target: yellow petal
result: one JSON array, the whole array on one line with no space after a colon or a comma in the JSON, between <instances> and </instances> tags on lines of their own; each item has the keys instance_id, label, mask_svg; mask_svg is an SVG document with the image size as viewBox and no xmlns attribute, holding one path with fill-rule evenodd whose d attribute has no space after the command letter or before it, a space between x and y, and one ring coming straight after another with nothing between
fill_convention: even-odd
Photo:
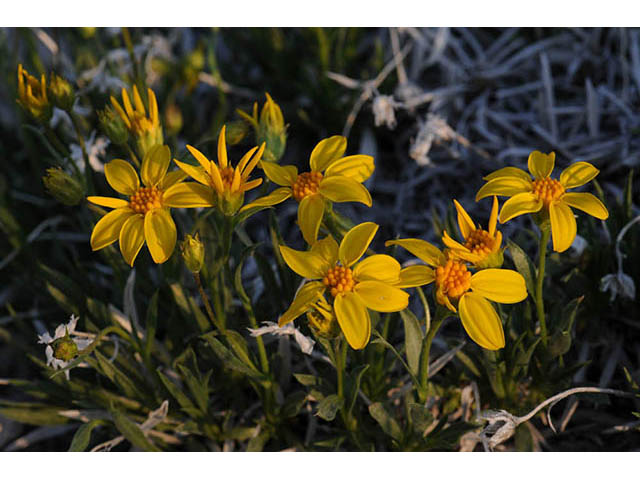
<instances>
[{"instance_id":1,"label":"yellow petal","mask_svg":"<svg viewBox=\"0 0 640 480\"><path fill-rule=\"evenodd\" d=\"M310 245L312 245L316 242L318 233L325 209L324 200L321 195L315 194L303 198L298 207L298 213L297 215L299 227L306 242Z\"/></svg>"},{"instance_id":2,"label":"yellow petal","mask_svg":"<svg viewBox=\"0 0 640 480\"><path fill-rule=\"evenodd\" d=\"M356 265L353 271L353 277L356 281L360 282L368 280L376 280L389 283L393 283L398 281L401 267L397 260L388 255L381 254L378 254L367 257Z\"/></svg>"},{"instance_id":3,"label":"yellow petal","mask_svg":"<svg viewBox=\"0 0 640 480\"><path fill-rule=\"evenodd\" d=\"M118 208L104 215L96 224L92 232L90 243L93 251L101 249L117 241L122 227L128 218L135 214L134 212L128 208Z\"/></svg>"},{"instance_id":4,"label":"yellow petal","mask_svg":"<svg viewBox=\"0 0 640 480\"><path fill-rule=\"evenodd\" d=\"M352 179L358 182L363 182L370 177L374 170L374 158L369 155L358 154L358 155L347 156L334 161L326 170L325 175L326 177L335 176L344 176Z\"/></svg>"},{"instance_id":5,"label":"yellow petal","mask_svg":"<svg viewBox=\"0 0 640 480\"><path fill-rule=\"evenodd\" d=\"M134 85L133 88L133 98L135 107L137 111L143 115L145 115L145 109L141 97L139 93L136 85Z\"/></svg>"},{"instance_id":6,"label":"yellow petal","mask_svg":"<svg viewBox=\"0 0 640 480\"><path fill-rule=\"evenodd\" d=\"M217 149L218 164L219 164L221 168L226 168L228 164L227 152L226 143L226 137L225 135L226 131L226 127L227 126L223 125L220 132L218 140Z\"/></svg>"},{"instance_id":7,"label":"yellow petal","mask_svg":"<svg viewBox=\"0 0 640 480\"><path fill-rule=\"evenodd\" d=\"M291 187L295 182L298 175L297 169L294 165L281 166L272 162L261 161L260 164L267 178L278 185Z\"/></svg>"},{"instance_id":8,"label":"yellow petal","mask_svg":"<svg viewBox=\"0 0 640 480\"><path fill-rule=\"evenodd\" d=\"M204 185L208 186L212 186L211 184L210 177L204 167L200 167L188 164L174 159L174 161L179 168L185 173L195 180Z\"/></svg>"},{"instance_id":9,"label":"yellow petal","mask_svg":"<svg viewBox=\"0 0 640 480\"><path fill-rule=\"evenodd\" d=\"M190 145L186 145L186 147L191 154L193 155L207 173L210 169L210 165L212 162L203 154L199 150L195 148ZM177 161L175 162L180 164Z\"/></svg>"},{"instance_id":10,"label":"yellow petal","mask_svg":"<svg viewBox=\"0 0 640 480\"><path fill-rule=\"evenodd\" d=\"M530 192L532 188L531 181L521 178L513 176L496 177L488 182L476 193L476 201L486 197L495 195L502 196L511 196L526 192Z\"/></svg>"},{"instance_id":11,"label":"yellow petal","mask_svg":"<svg viewBox=\"0 0 640 480\"><path fill-rule=\"evenodd\" d=\"M336 135L319 142L313 150L310 157L310 164L311 170L321 172L327 168L332 162L342 157L346 149L347 143L347 139L342 136Z\"/></svg>"},{"instance_id":12,"label":"yellow petal","mask_svg":"<svg viewBox=\"0 0 640 480\"><path fill-rule=\"evenodd\" d=\"M215 205L213 193L211 188L195 182L178 183L171 187L164 192L162 202L165 207L183 208L210 207Z\"/></svg>"},{"instance_id":13,"label":"yellow petal","mask_svg":"<svg viewBox=\"0 0 640 480\"><path fill-rule=\"evenodd\" d=\"M371 207L372 203L371 195L364 185L350 178L342 176L334 176L332 177L326 177L321 180L318 190L324 197L334 202L350 202L352 201L359 202Z\"/></svg>"},{"instance_id":14,"label":"yellow petal","mask_svg":"<svg viewBox=\"0 0 640 480\"><path fill-rule=\"evenodd\" d=\"M223 183L221 174L219 169L215 162L210 162L208 167L210 167L208 172L211 178L213 185L217 192L221 194L225 192L225 186Z\"/></svg>"},{"instance_id":15,"label":"yellow petal","mask_svg":"<svg viewBox=\"0 0 640 480\"><path fill-rule=\"evenodd\" d=\"M339 258L343 266L349 267L359 260L365 252L379 228L377 224L370 222L364 222L352 228L347 232L342 241L339 248Z\"/></svg>"},{"instance_id":16,"label":"yellow petal","mask_svg":"<svg viewBox=\"0 0 640 480\"><path fill-rule=\"evenodd\" d=\"M501 320L492 305L480 295L469 292L463 295L459 303L459 310L460 316L464 329L472 340L483 348L490 350L496 350L504 347L505 343L504 333Z\"/></svg>"},{"instance_id":17,"label":"yellow petal","mask_svg":"<svg viewBox=\"0 0 640 480\"><path fill-rule=\"evenodd\" d=\"M347 341L352 348L356 350L364 348L369 342L371 331L371 323L368 310L357 294L350 292L345 294L339 295L335 298L334 307L336 318Z\"/></svg>"},{"instance_id":18,"label":"yellow petal","mask_svg":"<svg viewBox=\"0 0 640 480\"><path fill-rule=\"evenodd\" d=\"M134 261L143 245L145 240L144 229L144 217L141 215L133 215L125 222L120 232L119 239L119 244L121 252L125 261L129 266L133 267Z\"/></svg>"},{"instance_id":19,"label":"yellow petal","mask_svg":"<svg viewBox=\"0 0 640 480\"><path fill-rule=\"evenodd\" d=\"M160 189L165 190L174 185L178 183L183 181L187 176L187 174L181 170L175 170L166 174L160 185Z\"/></svg>"},{"instance_id":20,"label":"yellow petal","mask_svg":"<svg viewBox=\"0 0 640 480\"><path fill-rule=\"evenodd\" d=\"M311 251L317 254L325 260L328 264L333 265L337 264L338 259L338 255L339 247L337 243L334 238L330 234L324 238L315 242L311 247Z\"/></svg>"},{"instance_id":21,"label":"yellow petal","mask_svg":"<svg viewBox=\"0 0 640 480\"><path fill-rule=\"evenodd\" d=\"M298 251L286 246L280 245L280 251L284 260L287 264L294 272L303 277L309 279L319 279L323 277L332 265L331 265L317 253L309 251Z\"/></svg>"},{"instance_id":22,"label":"yellow petal","mask_svg":"<svg viewBox=\"0 0 640 480\"><path fill-rule=\"evenodd\" d=\"M399 276L399 279L394 285L400 288L407 288L425 285L432 283L435 279L435 275L434 270L427 266L423 265L413 265L401 269Z\"/></svg>"},{"instance_id":23,"label":"yellow petal","mask_svg":"<svg viewBox=\"0 0 640 480\"><path fill-rule=\"evenodd\" d=\"M504 223L517 216L529 213L537 212L543 207L543 202L535 194L528 192L517 194L510 198L504 203L500 213L500 222Z\"/></svg>"},{"instance_id":24,"label":"yellow petal","mask_svg":"<svg viewBox=\"0 0 640 480\"><path fill-rule=\"evenodd\" d=\"M175 224L168 210L162 209L156 209L146 213L144 221L144 232L148 248L155 263L162 263L169 259L174 250L177 237L177 233Z\"/></svg>"},{"instance_id":25,"label":"yellow petal","mask_svg":"<svg viewBox=\"0 0 640 480\"><path fill-rule=\"evenodd\" d=\"M239 191L241 193L248 191L262 184L263 179L262 178L258 178L248 182L241 184Z\"/></svg>"},{"instance_id":26,"label":"yellow petal","mask_svg":"<svg viewBox=\"0 0 640 480\"><path fill-rule=\"evenodd\" d=\"M531 178L529 174L523 170L519 168L513 167L504 167L482 178L487 181L489 181L501 177L515 177L530 182Z\"/></svg>"},{"instance_id":27,"label":"yellow petal","mask_svg":"<svg viewBox=\"0 0 640 480\"><path fill-rule=\"evenodd\" d=\"M597 197L589 193L565 193L560 200L563 201L568 205L583 211L594 217L605 221L609 215L607 208L604 205Z\"/></svg>"},{"instance_id":28,"label":"yellow petal","mask_svg":"<svg viewBox=\"0 0 640 480\"><path fill-rule=\"evenodd\" d=\"M263 142L260 147L258 151L248 163L245 168L237 168L236 170L241 172L241 176L244 181L248 178L255 167L260 161L266 147L266 142Z\"/></svg>"},{"instance_id":29,"label":"yellow petal","mask_svg":"<svg viewBox=\"0 0 640 480\"><path fill-rule=\"evenodd\" d=\"M258 150L258 146L255 146L247 152L246 152L238 163L236 169L241 173L243 173L243 171L249 161L254 153Z\"/></svg>"},{"instance_id":30,"label":"yellow petal","mask_svg":"<svg viewBox=\"0 0 640 480\"><path fill-rule=\"evenodd\" d=\"M429 265L435 267L439 266L445 263L445 256L437 247L421 239L410 238L406 239L391 240L386 242L384 246L398 245L404 248L417 257Z\"/></svg>"},{"instance_id":31,"label":"yellow petal","mask_svg":"<svg viewBox=\"0 0 640 480\"><path fill-rule=\"evenodd\" d=\"M528 168L535 179L541 179L549 177L554 168L555 160L555 153L545 154L538 151L534 151L529 155L528 162Z\"/></svg>"},{"instance_id":32,"label":"yellow petal","mask_svg":"<svg viewBox=\"0 0 640 480\"><path fill-rule=\"evenodd\" d=\"M167 172L171 159L171 155L169 147L165 145L156 145L148 151L143 160L141 168L141 177L142 181L147 187L159 185L162 181Z\"/></svg>"},{"instance_id":33,"label":"yellow petal","mask_svg":"<svg viewBox=\"0 0 640 480\"><path fill-rule=\"evenodd\" d=\"M476 229L472 219L471 218L458 201L454 199L454 204L457 211L457 218L460 231L464 239L466 240L470 233Z\"/></svg>"},{"instance_id":34,"label":"yellow petal","mask_svg":"<svg viewBox=\"0 0 640 480\"><path fill-rule=\"evenodd\" d=\"M476 293L488 299L496 302L508 304L520 302L527 297L527 292L525 282L523 276L519 273L513 270L493 268L488 268L476 272L470 279L471 285L471 289Z\"/></svg>"},{"instance_id":35,"label":"yellow petal","mask_svg":"<svg viewBox=\"0 0 640 480\"><path fill-rule=\"evenodd\" d=\"M282 326L292 321L309 310L314 303L319 299L325 289L324 285L320 282L309 282L300 288L296 294L289 308L283 314L278 321L279 326Z\"/></svg>"},{"instance_id":36,"label":"yellow petal","mask_svg":"<svg viewBox=\"0 0 640 480\"><path fill-rule=\"evenodd\" d=\"M138 176L134 168L127 161L116 159L105 164L104 170L107 181L113 189L119 193L130 196L134 194L138 189L140 185Z\"/></svg>"},{"instance_id":37,"label":"yellow petal","mask_svg":"<svg viewBox=\"0 0 640 480\"><path fill-rule=\"evenodd\" d=\"M494 237L496 230L497 221L498 217L498 211L499 205L498 200L496 196L494 196L488 227L488 232L491 237Z\"/></svg>"},{"instance_id":38,"label":"yellow petal","mask_svg":"<svg viewBox=\"0 0 640 480\"><path fill-rule=\"evenodd\" d=\"M122 120L125 124L128 130L131 128L131 122L123 108L120 105L115 97L111 96L110 98L112 105Z\"/></svg>"},{"instance_id":39,"label":"yellow petal","mask_svg":"<svg viewBox=\"0 0 640 480\"><path fill-rule=\"evenodd\" d=\"M121 92L122 96L123 104L128 117L133 118L134 116L134 111L131 104L128 94L127 90L123 87Z\"/></svg>"},{"instance_id":40,"label":"yellow petal","mask_svg":"<svg viewBox=\"0 0 640 480\"><path fill-rule=\"evenodd\" d=\"M154 125L158 125L158 113L157 100L155 94L151 88L148 88L149 113L149 117Z\"/></svg>"},{"instance_id":41,"label":"yellow petal","mask_svg":"<svg viewBox=\"0 0 640 480\"><path fill-rule=\"evenodd\" d=\"M282 187L275 190L269 194L265 196L258 198L252 202L244 206L240 210L240 212L256 207L270 206L275 205L281 203L291 197L292 193L291 189L287 187Z\"/></svg>"},{"instance_id":42,"label":"yellow petal","mask_svg":"<svg viewBox=\"0 0 640 480\"><path fill-rule=\"evenodd\" d=\"M551 224L553 245L553 249L558 252L562 252L568 249L572 244L577 232L577 227L575 218L573 213L567 204L562 199L552 203L549 208L549 213Z\"/></svg>"},{"instance_id":43,"label":"yellow petal","mask_svg":"<svg viewBox=\"0 0 640 480\"><path fill-rule=\"evenodd\" d=\"M456 241L450 237L446 230L444 230L442 240L443 244L448 248L452 250L467 252L471 251L466 247L460 243Z\"/></svg>"},{"instance_id":44,"label":"yellow petal","mask_svg":"<svg viewBox=\"0 0 640 480\"><path fill-rule=\"evenodd\" d=\"M94 196L90 196L86 198L90 202L97 205L110 208L120 208L127 207L129 203L128 201L122 199L110 197Z\"/></svg>"},{"instance_id":45,"label":"yellow petal","mask_svg":"<svg viewBox=\"0 0 640 480\"><path fill-rule=\"evenodd\" d=\"M580 161L573 164L564 169L560 176L559 180L565 189L573 188L581 186L589 182L599 174L599 170L588 162Z\"/></svg>"},{"instance_id":46,"label":"yellow petal","mask_svg":"<svg viewBox=\"0 0 640 480\"><path fill-rule=\"evenodd\" d=\"M395 312L405 309L408 305L409 295L401 289L380 281L370 280L356 283L354 291L368 308L375 311L384 312Z\"/></svg>"}]
</instances>

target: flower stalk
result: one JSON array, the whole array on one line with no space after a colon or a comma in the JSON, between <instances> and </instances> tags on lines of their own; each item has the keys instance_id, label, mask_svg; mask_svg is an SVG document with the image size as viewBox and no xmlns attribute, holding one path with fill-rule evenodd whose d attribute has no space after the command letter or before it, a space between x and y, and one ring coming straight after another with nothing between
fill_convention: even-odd
<instances>
[{"instance_id":1,"label":"flower stalk","mask_svg":"<svg viewBox=\"0 0 640 480\"><path fill-rule=\"evenodd\" d=\"M551 231L549 224L545 224L541 226L541 232L539 248L539 260L538 273L536 281L536 293L535 300L538 320L540 324L540 331L543 345L546 347L548 343L546 321L544 307L543 288L546 260L546 253Z\"/></svg>"},{"instance_id":2,"label":"flower stalk","mask_svg":"<svg viewBox=\"0 0 640 480\"><path fill-rule=\"evenodd\" d=\"M419 401L424 404L427 399L428 387L430 350L434 338L442 324L448 313L445 309L437 308L436 317L428 328L426 335L423 341L420 360L419 377L420 384L418 390Z\"/></svg>"}]
</instances>

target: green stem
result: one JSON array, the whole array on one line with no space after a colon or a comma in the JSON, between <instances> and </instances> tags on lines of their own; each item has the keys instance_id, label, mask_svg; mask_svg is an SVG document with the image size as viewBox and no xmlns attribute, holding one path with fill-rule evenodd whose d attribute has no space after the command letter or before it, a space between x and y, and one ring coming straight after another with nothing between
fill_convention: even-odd
<instances>
[{"instance_id":1,"label":"green stem","mask_svg":"<svg viewBox=\"0 0 640 480\"><path fill-rule=\"evenodd\" d=\"M350 413L347 411L346 404L346 400L344 394L344 374L346 366L346 361L348 344L343 338L338 338L334 347L334 356L337 375L337 395L344 400L343 407L341 410L341 415L346 428L351 432L353 428L353 424Z\"/></svg>"},{"instance_id":2,"label":"green stem","mask_svg":"<svg viewBox=\"0 0 640 480\"><path fill-rule=\"evenodd\" d=\"M537 314L540 325L541 336L543 345L547 347L547 328L544 308L543 291L543 287L545 271L547 243L548 244L551 231L548 227L541 228L541 233L539 249L539 262L536 286L536 298L535 298Z\"/></svg>"},{"instance_id":3,"label":"green stem","mask_svg":"<svg viewBox=\"0 0 640 480\"><path fill-rule=\"evenodd\" d=\"M129 144L127 142L126 147L127 151L131 159L138 169L141 167L140 161L138 159L135 153L131 148Z\"/></svg>"},{"instance_id":4,"label":"green stem","mask_svg":"<svg viewBox=\"0 0 640 480\"><path fill-rule=\"evenodd\" d=\"M220 331L224 332L224 328L217 322L208 298L204 290L199 273L194 273L194 279L196 282L200 295L205 307L208 316L211 323L214 328L218 328Z\"/></svg>"},{"instance_id":5,"label":"green stem","mask_svg":"<svg viewBox=\"0 0 640 480\"><path fill-rule=\"evenodd\" d=\"M423 341L420 359L419 376L420 385L418 391L419 399L421 403L427 402L426 400L428 389L429 367L429 361L431 346L434 338L447 315L443 309L438 308L435 319L432 323Z\"/></svg>"},{"instance_id":6,"label":"green stem","mask_svg":"<svg viewBox=\"0 0 640 480\"><path fill-rule=\"evenodd\" d=\"M89 194L94 193L93 184L91 174L92 170L90 165L88 153L87 154L84 138L82 134L77 116L73 112L69 111L69 115L72 121L73 126L75 131L78 142L81 148L85 169L84 168L85 176L85 181Z\"/></svg>"}]
</instances>

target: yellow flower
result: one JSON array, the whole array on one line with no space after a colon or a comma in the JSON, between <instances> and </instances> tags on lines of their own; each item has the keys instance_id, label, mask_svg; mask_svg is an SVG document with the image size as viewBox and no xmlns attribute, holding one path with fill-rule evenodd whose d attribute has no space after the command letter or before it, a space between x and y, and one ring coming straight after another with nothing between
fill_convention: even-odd
<instances>
[{"instance_id":1,"label":"yellow flower","mask_svg":"<svg viewBox=\"0 0 640 480\"><path fill-rule=\"evenodd\" d=\"M584 185L597 176L600 171L588 162L576 162L562 171L558 180L550 178L555 162L555 153L545 154L535 151L530 154L528 161L528 168L534 179L523 170L513 167L505 167L483 178L488 182L477 192L476 201L491 195L498 195L512 197L504 203L500 212L500 222L504 223L517 216L528 213L542 212L544 219L549 218L551 226L554 250L560 252L569 248L576 236L577 228L574 215L570 207L574 207L602 220L608 219L608 211L599 199L588 193L569 193L565 190Z\"/></svg>"},{"instance_id":2,"label":"yellow flower","mask_svg":"<svg viewBox=\"0 0 640 480\"><path fill-rule=\"evenodd\" d=\"M261 158L265 147L264 142L260 148L254 147L245 154L234 168L228 160L225 135L226 128L224 125L219 133L217 153L218 163L211 161L197 149L187 144L187 148L200 164L200 167L174 160L178 167L201 184L212 190L212 198L217 199L217 205L224 214L230 216L236 213L243 203L245 192L257 187L262 183L262 179L247 181L251 173ZM213 201L209 206L215 205Z\"/></svg>"},{"instance_id":3,"label":"yellow flower","mask_svg":"<svg viewBox=\"0 0 640 480\"><path fill-rule=\"evenodd\" d=\"M140 175L144 186L141 186L137 172L127 161L116 159L106 164L104 169L106 178L111 187L119 193L128 196L128 200L110 197L92 196L86 198L94 204L115 209L102 217L94 227L91 237L91 246L94 251L101 249L119 240L120 249L126 262L131 266L145 241L155 263L163 263L172 255L176 242L176 226L170 214L170 208L190 208L210 205L210 191L195 182L181 183L187 175L180 171L167 172L171 158L168 146L156 146L149 151L143 160Z\"/></svg>"},{"instance_id":4,"label":"yellow flower","mask_svg":"<svg viewBox=\"0 0 640 480\"><path fill-rule=\"evenodd\" d=\"M40 80L30 75L19 63L18 68L18 103L35 118L40 121L45 122L49 120L52 114L52 107L47 95L47 88L45 75L43 73Z\"/></svg>"},{"instance_id":5,"label":"yellow flower","mask_svg":"<svg viewBox=\"0 0 640 480\"><path fill-rule=\"evenodd\" d=\"M500 303L516 303L526 299L527 293L524 278L519 273L512 270L493 268L484 269L472 274L463 261L458 260L442 252L432 244L420 239L400 239L386 242L386 246L400 245L435 269L418 265L411 267L411 275L406 275L414 285L424 285L435 282L437 302L460 316L464 329L472 340L485 349L496 350L504 347L505 343L504 332L500 318L489 300Z\"/></svg>"},{"instance_id":6,"label":"yellow flower","mask_svg":"<svg viewBox=\"0 0 640 480\"><path fill-rule=\"evenodd\" d=\"M366 222L353 227L345 236L339 246L335 240L330 236L316 242L309 251L298 251L285 246L280 246L280 250L285 261L292 270L304 278L311 280L299 290L290 307L279 319L279 326L289 323L318 304L325 294L332 300L336 319L350 346L355 349L362 349L368 344L371 332L371 324L368 309L381 312L393 312L402 310L408 306L408 294L396 286L401 268L399 262L387 255L373 255L360 261L378 229L378 225L370 222Z\"/></svg>"},{"instance_id":7,"label":"yellow flower","mask_svg":"<svg viewBox=\"0 0 640 480\"><path fill-rule=\"evenodd\" d=\"M293 196L298 203L298 222L305 241L311 246L316 240L325 209L325 202L347 202L354 201L362 203L370 207L372 203L370 194L362 183L374 172L374 161L372 156L359 154L343 157L347 144L346 138L342 136L333 136L319 142L312 152L310 158L310 172L299 173L295 166L283 166L266 162L260 162L265 174L274 183L281 186L270 194L247 205L244 209L259 206L271 206L282 202Z\"/></svg>"},{"instance_id":8,"label":"yellow flower","mask_svg":"<svg viewBox=\"0 0 640 480\"><path fill-rule=\"evenodd\" d=\"M151 147L163 144L163 133L159 119L157 101L154 92L149 88L147 89L149 108L149 113L146 112L142 99L135 84L133 87L133 106L130 100L126 89L122 88L122 100L124 109L119 103L115 97L111 96L110 99L114 108L136 141L139 153L144 156Z\"/></svg>"},{"instance_id":9,"label":"yellow flower","mask_svg":"<svg viewBox=\"0 0 640 480\"><path fill-rule=\"evenodd\" d=\"M475 226L471 218L457 200L453 200L457 211L458 224L461 234L465 241L464 245L452 239L445 230L442 240L445 245L450 249L450 253L459 259L467 261L474 264L478 268L498 268L502 266L503 260L503 253L501 248L502 234L496 228L498 213L498 200L495 196L493 204L488 227L488 231Z\"/></svg>"}]
</instances>

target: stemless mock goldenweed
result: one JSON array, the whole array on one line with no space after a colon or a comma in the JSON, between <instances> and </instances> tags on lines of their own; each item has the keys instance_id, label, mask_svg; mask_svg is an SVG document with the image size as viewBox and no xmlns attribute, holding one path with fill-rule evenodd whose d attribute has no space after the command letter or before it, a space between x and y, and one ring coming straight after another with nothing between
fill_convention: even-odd
<instances>
[{"instance_id":1,"label":"stemless mock goldenweed","mask_svg":"<svg viewBox=\"0 0 640 480\"><path fill-rule=\"evenodd\" d=\"M457 200L454 200L454 204L457 211L457 218L460 232L466 243L462 244L452 239L445 230L443 234L442 242L450 249L450 253L459 259L467 261L473 264L478 268L498 268L502 266L503 260L503 253L501 248L502 238L502 233L496 230L498 211L498 200L495 196L491 212L488 226L488 230L483 230L480 226L476 227L472 219Z\"/></svg>"},{"instance_id":2,"label":"stemless mock goldenweed","mask_svg":"<svg viewBox=\"0 0 640 480\"><path fill-rule=\"evenodd\" d=\"M208 206L216 205L224 214L229 216L234 215L243 204L245 192L257 187L262 183L262 179L247 180L262 157L265 147L264 143L259 147L254 147L243 156L235 168L231 165L228 159L225 134L227 126L223 126L219 135L217 147L217 163L210 160L198 150L190 145L186 147L201 165L199 167L175 160L174 161L185 173L212 191L212 201Z\"/></svg>"},{"instance_id":3,"label":"stemless mock goldenweed","mask_svg":"<svg viewBox=\"0 0 640 480\"><path fill-rule=\"evenodd\" d=\"M503 205L499 215L500 222L504 223L515 217L523 214L541 212L545 221L548 216L550 222L554 250L560 252L567 250L575 239L577 228L575 217L570 207L579 209L598 219L604 220L608 218L608 210L599 199L589 193L566 192L566 190L584 185L595 178L600 171L589 163L582 161L574 163L562 171L558 180L550 178L555 164L555 153L545 154L533 150L528 159L528 169L534 179L526 172L516 167L504 167L483 178L488 182L477 192L476 201L489 196L495 195L511 197Z\"/></svg>"},{"instance_id":4,"label":"stemless mock goldenweed","mask_svg":"<svg viewBox=\"0 0 640 480\"><path fill-rule=\"evenodd\" d=\"M464 328L471 339L485 349L495 350L505 347L505 338L501 320L489 300L500 303L517 303L528 297L524 279L517 271L495 268L488 268L472 273L464 262L456 258L449 252L442 252L435 246L421 239L410 238L387 241L385 246L398 245L404 248L433 268L423 266L415 266L411 276L413 283L423 285L435 282L437 302L453 312L458 313Z\"/></svg>"},{"instance_id":5,"label":"stemless mock goldenweed","mask_svg":"<svg viewBox=\"0 0 640 480\"><path fill-rule=\"evenodd\" d=\"M42 74L40 80L30 74L19 63L18 68L18 103L38 121L45 122L51 118L52 112L52 107L47 94L47 89L46 76Z\"/></svg>"},{"instance_id":6,"label":"stemless mock goldenweed","mask_svg":"<svg viewBox=\"0 0 640 480\"><path fill-rule=\"evenodd\" d=\"M105 215L96 223L91 236L91 246L94 251L104 248L118 240L120 249L126 263L132 266L145 241L155 263L163 263L170 257L175 247L177 234L175 224L170 214L170 208L188 208L208 206L211 202L209 190L194 182L182 183L186 176L181 170L168 172L171 158L168 146L156 146L149 151L143 160L140 175L144 186L140 186L140 180L136 171L128 162L118 159L113 160L105 165L105 176L110 186L120 194L128 196L128 200L118 198L95 196L86 197L89 201L97 205L115 209Z\"/></svg>"},{"instance_id":7,"label":"stemless mock goldenweed","mask_svg":"<svg viewBox=\"0 0 640 480\"><path fill-rule=\"evenodd\" d=\"M342 136L333 136L319 142L313 150L310 157L310 172L299 173L294 165L282 166L272 163L260 162L267 178L279 186L276 190L244 207L245 209L257 206L271 206L283 202L292 196L298 203L298 224L305 240L309 245L315 243L325 210L325 202L360 202L370 207L372 203L371 195L362 183L374 172L374 160L372 156L360 154L343 157L347 144L346 138Z\"/></svg>"},{"instance_id":8,"label":"stemless mock goldenweed","mask_svg":"<svg viewBox=\"0 0 640 480\"><path fill-rule=\"evenodd\" d=\"M362 349L368 344L371 333L371 323L368 309L381 312L393 312L402 310L408 306L408 294L397 286L401 269L400 264L391 256L380 254L372 255L360 261L378 229L378 225L371 222L365 222L354 227L347 232L340 245L330 236L315 242L310 251L298 251L283 245L279 248L285 261L294 272L310 281L301 287L288 310L280 317L279 322L281 326L292 321L309 310L319 311L316 305L322 306L321 299L326 295L333 304L335 317L350 346L354 349Z\"/></svg>"},{"instance_id":9,"label":"stemless mock goldenweed","mask_svg":"<svg viewBox=\"0 0 640 480\"><path fill-rule=\"evenodd\" d=\"M144 104L136 86L134 84L133 89L133 106L125 88L122 89L122 101L124 109L114 96L110 97L111 103L133 137L135 138L140 154L144 156L151 147L163 144L163 133L159 118L157 101L154 93L152 89L148 87L147 92L149 107L148 114L145 108Z\"/></svg>"}]
</instances>

